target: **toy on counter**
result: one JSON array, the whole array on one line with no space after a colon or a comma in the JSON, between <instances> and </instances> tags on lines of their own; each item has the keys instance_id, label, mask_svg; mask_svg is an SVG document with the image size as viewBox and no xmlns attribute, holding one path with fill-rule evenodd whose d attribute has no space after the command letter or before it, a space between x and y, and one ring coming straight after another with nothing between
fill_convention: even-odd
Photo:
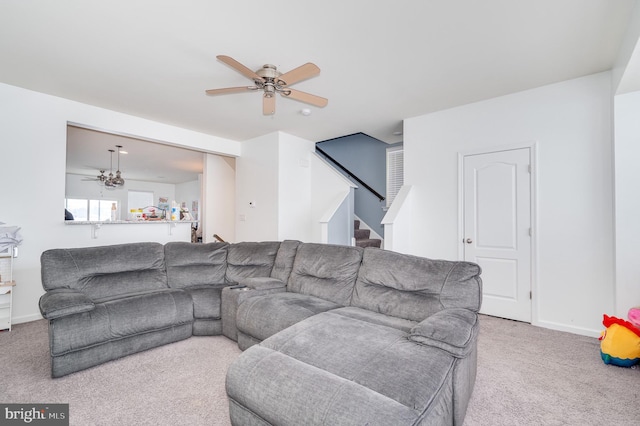
<instances>
[{"instance_id":1,"label":"toy on counter","mask_svg":"<svg viewBox=\"0 0 640 426\"><path fill-rule=\"evenodd\" d=\"M640 328L640 306L638 306L630 309L628 313L628 318L629 320L635 327Z\"/></svg>"},{"instance_id":2,"label":"toy on counter","mask_svg":"<svg viewBox=\"0 0 640 426\"><path fill-rule=\"evenodd\" d=\"M605 364L610 364L623 367L630 367L636 364L640 363L640 329L630 322L619 318L609 316L605 314L603 320L603 324L606 328L601 334L599 339L601 342L601 357Z\"/></svg>"}]
</instances>

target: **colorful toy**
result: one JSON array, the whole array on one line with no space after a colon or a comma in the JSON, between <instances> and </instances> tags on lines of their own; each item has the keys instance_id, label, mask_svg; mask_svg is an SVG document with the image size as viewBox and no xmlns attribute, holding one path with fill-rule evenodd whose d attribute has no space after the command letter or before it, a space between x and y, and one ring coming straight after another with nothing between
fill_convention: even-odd
<instances>
[{"instance_id":1,"label":"colorful toy","mask_svg":"<svg viewBox=\"0 0 640 426\"><path fill-rule=\"evenodd\" d=\"M601 357L605 364L610 364L623 367L630 367L640 362L640 329L630 322L619 318L607 316L605 313L603 320L603 324L606 328L601 334L599 339L601 342Z\"/></svg>"},{"instance_id":2,"label":"colorful toy","mask_svg":"<svg viewBox=\"0 0 640 426\"><path fill-rule=\"evenodd\" d=\"M629 320L635 327L640 328L640 306L636 307L634 307L629 310L628 314L628 318Z\"/></svg>"}]
</instances>

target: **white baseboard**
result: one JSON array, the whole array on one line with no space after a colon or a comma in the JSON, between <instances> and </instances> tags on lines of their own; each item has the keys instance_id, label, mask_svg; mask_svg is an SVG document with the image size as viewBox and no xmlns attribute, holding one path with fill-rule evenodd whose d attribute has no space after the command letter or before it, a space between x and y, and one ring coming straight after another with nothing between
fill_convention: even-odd
<instances>
[{"instance_id":1,"label":"white baseboard","mask_svg":"<svg viewBox=\"0 0 640 426\"><path fill-rule=\"evenodd\" d=\"M536 321L533 325L558 331L566 332L574 334L597 338L599 337L602 330L597 330L580 327L568 326L564 324L546 321Z\"/></svg>"},{"instance_id":2,"label":"white baseboard","mask_svg":"<svg viewBox=\"0 0 640 426\"><path fill-rule=\"evenodd\" d=\"M12 325L23 323L30 322L43 319L42 315L38 313L39 314L22 315L24 316L16 317L12 317Z\"/></svg>"}]
</instances>

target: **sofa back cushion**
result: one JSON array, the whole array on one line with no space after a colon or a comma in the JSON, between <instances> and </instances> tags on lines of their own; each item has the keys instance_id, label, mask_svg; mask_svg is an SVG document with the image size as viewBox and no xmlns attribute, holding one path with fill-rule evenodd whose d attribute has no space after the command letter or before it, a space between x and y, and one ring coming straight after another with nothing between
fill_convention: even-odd
<instances>
[{"instance_id":1,"label":"sofa back cushion","mask_svg":"<svg viewBox=\"0 0 640 426\"><path fill-rule=\"evenodd\" d=\"M130 243L117 245L67 249L53 249L45 251L41 256L41 272L43 288L47 291L60 288L67 288L81 291L94 301L108 299L122 295L168 288L164 260L164 248L162 244L154 243Z\"/></svg>"},{"instance_id":2,"label":"sofa back cushion","mask_svg":"<svg viewBox=\"0 0 640 426\"><path fill-rule=\"evenodd\" d=\"M228 251L226 277L227 281L231 283L237 283L241 278L254 277L270 277L274 265L280 242L241 242L230 245Z\"/></svg>"},{"instance_id":3,"label":"sofa back cushion","mask_svg":"<svg viewBox=\"0 0 640 426\"><path fill-rule=\"evenodd\" d=\"M228 243L212 243L200 244L185 242L170 242L165 245L164 250L168 281L168 285L173 288L181 288L204 285L221 284L225 283L226 263L227 259Z\"/></svg>"},{"instance_id":4,"label":"sofa back cushion","mask_svg":"<svg viewBox=\"0 0 640 426\"><path fill-rule=\"evenodd\" d=\"M285 283L287 283L291 272L293 268L293 264L296 256L297 250L301 242L292 240L286 240L281 242L276 256L273 268L271 272L271 277L278 279Z\"/></svg>"},{"instance_id":5,"label":"sofa back cushion","mask_svg":"<svg viewBox=\"0 0 640 426\"><path fill-rule=\"evenodd\" d=\"M459 262L429 259L392 252L374 248L365 248L362 265L359 271L354 293L350 305L385 314L414 321L420 321L445 308L465 308L477 312L480 308L482 289L480 275L481 271L478 265L468 262Z\"/></svg>"},{"instance_id":6,"label":"sofa back cushion","mask_svg":"<svg viewBox=\"0 0 640 426\"><path fill-rule=\"evenodd\" d=\"M348 306L353 290L362 258L363 249L359 247L344 246L310 243L303 243L298 247L292 271L287 286L288 291L315 296L344 306Z\"/></svg>"}]
</instances>

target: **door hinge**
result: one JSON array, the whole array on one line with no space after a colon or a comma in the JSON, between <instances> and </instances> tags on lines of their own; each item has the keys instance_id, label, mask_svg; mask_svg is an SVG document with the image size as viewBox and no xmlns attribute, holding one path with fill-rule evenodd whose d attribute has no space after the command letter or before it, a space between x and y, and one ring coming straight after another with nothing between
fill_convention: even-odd
<instances>
[{"instance_id":1,"label":"door hinge","mask_svg":"<svg viewBox=\"0 0 640 426\"><path fill-rule=\"evenodd\" d=\"M532 300L532 291L529 292L530 300Z\"/></svg>"},{"instance_id":2,"label":"door hinge","mask_svg":"<svg viewBox=\"0 0 640 426\"><path fill-rule=\"evenodd\" d=\"M527 170L528 170L528 173L531 173L532 171L532 167L529 163Z\"/></svg>"},{"instance_id":3,"label":"door hinge","mask_svg":"<svg viewBox=\"0 0 640 426\"><path fill-rule=\"evenodd\" d=\"M530 227L528 231L529 236L532 236L532 228Z\"/></svg>"}]
</instances>

